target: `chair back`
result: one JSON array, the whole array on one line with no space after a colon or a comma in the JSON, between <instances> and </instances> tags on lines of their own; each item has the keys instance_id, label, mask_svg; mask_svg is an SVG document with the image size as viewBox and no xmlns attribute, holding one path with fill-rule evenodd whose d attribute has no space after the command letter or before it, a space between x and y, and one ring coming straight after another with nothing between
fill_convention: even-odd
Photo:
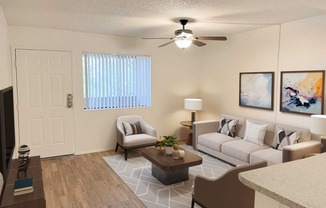
<instances>
[{"instance_id":1,"label":"chair back","mask_svg":"<svg viewBox=\"0 0 326 208\"><path fill-rule=\"evenodd\" d=\"M117 127L122 133L124 133L124 129L122 123L136 123L138 120L140 123L141 127L144 132L146 132L146 123L142 117L138 115L129 115L125 116L119 116L117 119L117 123L116 121Z\"/></svg>"},{"instance_id":2,"label":"chair back","mask_svg":"<svg viewBox=\"0 0 326 208\"><path fill-rule=\"evenodd\" d=\"M261 161L256 163L245 165L238 166L231 169L217 179L207 179L201 178L195 179L194 196L195 201L200 204L208 208L212 207L227 208L235 207L244 208L254 208L255 191L245 185L239 181L238 174L241 172L247 171L267 166L267 161ZM197 185L202 186L201 190L196 188Z\"/></svg>"}]
</instances>

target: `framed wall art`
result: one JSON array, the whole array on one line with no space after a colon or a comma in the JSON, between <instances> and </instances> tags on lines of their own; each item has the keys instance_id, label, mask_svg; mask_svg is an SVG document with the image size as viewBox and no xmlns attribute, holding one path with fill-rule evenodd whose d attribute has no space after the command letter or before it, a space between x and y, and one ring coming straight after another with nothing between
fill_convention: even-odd
<instances>
[{"instance_id":1,"label":"framed wall art","mask_svg":"<svg viewBox=\"0 0 326 208\"><path fill-rule=\"evenodd\" d=\"M321 70L319 71L293 71L281 72L280 95L280 111L284 112L305 114L309 115L314 114L323 114L324 90L324 77L325 71Z\"/></svg>"},{"instance_id":2,"label":"framed wall art","mask_svg":"<svg viewBox=\"0 0 326 208\"><path fill-rule=\"evenodd\" d=\"M274 98L273 100L274 78L274 72L246 72L240 73L239 84L239 104L240 106L273 110L273 106Z\"/></svg>"}]
</instances>

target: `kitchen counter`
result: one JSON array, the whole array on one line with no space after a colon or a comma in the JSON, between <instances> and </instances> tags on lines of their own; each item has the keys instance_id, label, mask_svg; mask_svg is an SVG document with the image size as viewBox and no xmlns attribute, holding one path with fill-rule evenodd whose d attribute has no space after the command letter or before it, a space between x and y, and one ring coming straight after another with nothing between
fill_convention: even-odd
<instances>
[{"instance_id":1,"label":"kitchen counter","mask_svg":"<svg viewBox=\"0 0 326 208\"><path fill-rule=\"evenodd\" d=\"M289 162L249 171L243 172L239 174L239 178L242 183L260 193L280 203L289 207L302 208L326 208L326 153L318 154L318 155L299 160Z\"/></svg>"}]
</instances>

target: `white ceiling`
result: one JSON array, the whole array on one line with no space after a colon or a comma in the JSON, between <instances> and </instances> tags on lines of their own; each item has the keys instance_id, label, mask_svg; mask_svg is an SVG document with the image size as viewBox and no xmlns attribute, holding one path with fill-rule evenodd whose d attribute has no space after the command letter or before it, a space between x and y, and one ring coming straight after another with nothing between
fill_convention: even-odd
<instances>
[{"instance_id":1,"label":"white ceiling","mask_svg":"<svg viewBox=\"0 0 326 208\"><path fill-rule=\"evenodd\" d=\"M326 14L326 0L0 0L0 4L4 12L8 25L13 26L26 26L59 29L135 37L172 37L175 30L181 28L178 20L185 17L191 19L186 28L193 30L195 36L203 35L208 36L225 36L269 25L278 24L319 15Z\"/></svg>"}]
</instances>

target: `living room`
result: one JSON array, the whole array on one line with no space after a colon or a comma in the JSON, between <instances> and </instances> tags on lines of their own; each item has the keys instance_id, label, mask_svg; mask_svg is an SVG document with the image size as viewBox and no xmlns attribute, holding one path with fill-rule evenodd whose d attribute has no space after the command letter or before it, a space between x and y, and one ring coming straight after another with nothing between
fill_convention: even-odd
<instances>
[{"instance_id":1,"label":"living room","mask_svg":"<svg viewBox=\"0 0 326 208\"><path fill-rule=\"evenodd\" d=\"M279 112L280 90L280 71L322 70L326 68L325 60L326 48L322 46L326 41L326 15L319 9L303 18L278 25L272 25L227 36L228 40L224 42L207 42L207 46L201 48L193 47L183 50L177 48L173 45L161 48L156 47L164 42L158 40L152 41L122 36L65 30L14 25L9 25L2 7L0 11L0 89L16 84L12 74L13 62L11 58L14 54L13 49L18 48L71 51L72 57L72 84L74 99L73 115L74 119L74 154L77 155L114 149L116 142L116 130L115 126L116 118L121 115L138 114L143 117L157 129L158 135L169 135L174 134L182 138L182 128L180 121L189 120L190 112L183 109L183 100L188 97L201 98L203 102L203 110L198 113L197 120L217 119L221 113L225 113L291 125L310 129L310 116ZM152 107L95 111L85 111L83 107L83 81L81 55L84 51L101 53L140 54L150 55L152 59ZM274 110L272 111L241 107L239 105L239 72L263 72L270 71L275 72L274 102ZM181 25L176 24L176 29Z\"/></svg>"}]
</instances>

